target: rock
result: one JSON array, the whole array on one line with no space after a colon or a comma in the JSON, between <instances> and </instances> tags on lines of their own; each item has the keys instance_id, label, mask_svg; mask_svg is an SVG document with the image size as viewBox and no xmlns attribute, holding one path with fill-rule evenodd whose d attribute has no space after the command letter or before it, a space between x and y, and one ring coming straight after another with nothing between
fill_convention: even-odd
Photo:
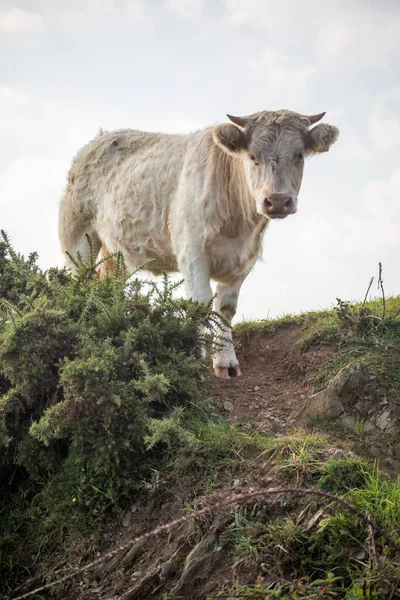
<instances>
[{"instance_id":1,"label":"rock","mask_svg":"<svg viewBox=\"0 0 400 600\"><path fill-rule=\"evenodd\" d=\"M395 468L397 467L396 460L390 457L386 457L384 460L384 465L387 467L396 469Z\"/></svg>"},{"instance_id":2,"label":"rock","mask_svg":"<svg viewBox=\"0 0 400 600\"><path fill-rule=\"evenodd\" d=\"M253 390L256 391L257 391L261 388L257 385L255 386L254 386Z\"/></svg>"},{"instance_id":3,"label":"rock","mask_svg":"<svg viewBox=\"0 0 400 600\"><path fill-rule=\"evenodd\" d=\"M391 411L390 410L386 410L380 414L377 418L376 420L376 424L379 429L384 430L390 428L390 427L392 423Z\"/></svg>"},{"instance_id":4,"label":"rock","mask_svg":"<svg viewBox=\"0 0 400 600\"><path fill-rule=\"evenodd\" d=\"M233 403L229 401L225 401L223 405L224 409L228 411L229 412L233 412L234 408Z\"/></svg>"},{"instance_id":5,"label":"rock","mask_svg":"<svg viewBox=\"0 0 400 600\"><path fill-rule=\"evenodd\" d=\"M127 510L124 516L122 523L124 527L129 527L131 523L131 521L132 515L131 510Z\"/></svg>"},{"instance_id":6,"label":"rock","mask_svg":"<svg viewBox=\"0 0 400 600\"><path fill-rule=\"evenodd\" d=\"M368 450L368 454L372 457L375 458L379 458L382 454L382 452L380 448L375 446L370 446Z\"/></svg>"},{"instance_id":7,"label":"rock","mask_svg":"<svg viewBox=\"0 0 400 600\"><path fill-rule=\"evenodd\" d=\"M329 383L327 388L308 398L301 410L291 415L290 420L293 422L306 422L312 417L318 416L330 419L336 419L345 413L345 408L354 407L360 399L365 396L365 387L369 378L368 373L360 361L343 368L339 372Z\"/></svg>"},{"instance_id":8,"label":"rock","mask_svg":"<svg viewBox=\"0 0 400 600\"><path fill-rule=\"evenodd\" d=\"M331 419L335 419L344 413L344 409L335 391L328 388L308 398L300 411L297 411L291 415L289 420L292 422L302 423L307 422L310 418L319 416Z\"/></svg>"},{"instance_id":9,"label":"rock","mask_svg":"<svg viewBox=\"0 0 400 600\"><path fill-rule=\"evenodd\" d=\"M400 458L400 443L399 443L395 445L393 449L393 453L396 458Z\"/></svg>"},{"instance_id":10,"label":"rock","mask_svg":"<svg viewBox=\"0 0 400 600\"><path fill-rule=\"evenodd\" d=\"M332 453L332 458L334 458L336 460L345 459L343 458L350 457L355 457L355 454L352 452L348 450L340 449L334 449Z\"/></svg>"}]
</instances>

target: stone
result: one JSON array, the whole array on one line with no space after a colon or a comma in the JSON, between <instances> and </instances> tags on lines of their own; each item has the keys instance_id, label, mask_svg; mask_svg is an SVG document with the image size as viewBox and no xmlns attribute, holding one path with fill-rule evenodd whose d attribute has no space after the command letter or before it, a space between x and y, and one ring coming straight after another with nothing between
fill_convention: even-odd
<instances>
[{"instance_id":1,"label":"stone","mask_svg":"<svg viewBox=\"0 0 400 600\"><path fill-rule=\"evenodd\" d=\"M390 410L386 410L380 414L377 418L376 420L376 424L379 429L384 430L390 427L392 421L391 412Z\"/></svg>"},{"instance_id":2,"label":"stone","mask_svg":"<svg viewBox=\"0 0 400 600\"><path fill-rule=\"evenodd\" d=\"M329 383L327 388L313 395L306 400L301 410L294 413L290 416L290 421L295 422L307 422L310 418L321 417L334 420L344 414L347 408L353 408L365 394L365 389L368 379L368 374L362 363L358 361L347 366L340 370L334 378Z\"/></svg>"},{"instance_id":3,"label":"stone","mask_svg":"<svg viewBox=\"0 0 400 600\"><path fill-rule=\"evenodd\" d=\"M132 515L131 510L127 510L123 518L123 519L122 523L124 527L129 527L131 523L131 521Z\"/></svg>"},{"instance_id":4,"label":"stone","mask_svg":"<svg viewBox=\"0 0 400 600\"><path fill-rule=\"evenodd\" d=\"M229 401L225 401L223 405L224 409L228 411L229 412L233 412L234 408L233 403Z\"/></svg>"},{"instance_id":5,"label":"stone","mask_svg":"<svg viewBox=\"0 0 400 600\"><path fill-rule=\"evenodd\" d=\"M303 423L314 417L318 416L330 419L335 419L344 413L344 409L335 392L327 388L327 389L308 398L300 411L296 411L291 415L289 421L294 422Z\"/></svg>"}]
</instances>

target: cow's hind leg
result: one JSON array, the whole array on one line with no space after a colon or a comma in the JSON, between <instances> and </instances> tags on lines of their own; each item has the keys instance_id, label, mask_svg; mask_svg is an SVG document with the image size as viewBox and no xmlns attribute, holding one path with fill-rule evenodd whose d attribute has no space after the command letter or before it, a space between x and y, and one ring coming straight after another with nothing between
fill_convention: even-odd
<instances>
[{"instance_id":1,"label":"cow's hind leg","mask_svg":"<svg viewBox=\"0 0 400 600\"><path fill-rule=\"evenodd\" d=\"M103 259L99 266L97 270L97 276L99 279L103 279L108 276L111 276L114 272L116 265L115 259L111 257L109 252L106 246L102 244L100 251L99 259Z\"/></svg>"},{"instance_id":2,"label":"cow's hind leg","mask_svg":"<svg viewBox=\"0 0 400 600\"><path fill-rule=\"evenodd\" d=\"M220 378L227 378L240 376L242 374L239 365L235 352L232 339L231 323L236 311L239 293L244 277L236 280L228 284L218 283L216 289L215 310L223 316L225 323L221 322L218 328L217 343L219 346L213 358L213 365L216 376Z\"/></svg>"}]
</instances>

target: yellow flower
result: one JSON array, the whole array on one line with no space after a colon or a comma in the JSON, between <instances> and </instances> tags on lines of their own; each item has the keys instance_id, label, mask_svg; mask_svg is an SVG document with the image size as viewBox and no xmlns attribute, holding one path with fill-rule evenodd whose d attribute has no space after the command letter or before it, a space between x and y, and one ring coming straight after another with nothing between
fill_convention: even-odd
<instances>
[{"instance_id":1,"label":"yellow flower","mask_svg":"<svg viewBox=\"0 0 400 600\"><path fill-rule=\"evenodd\" d=\"M72 501L74 504L77 500L77 499L75 496L73 499L72 497Z\"/></svg>"}]
</instances>

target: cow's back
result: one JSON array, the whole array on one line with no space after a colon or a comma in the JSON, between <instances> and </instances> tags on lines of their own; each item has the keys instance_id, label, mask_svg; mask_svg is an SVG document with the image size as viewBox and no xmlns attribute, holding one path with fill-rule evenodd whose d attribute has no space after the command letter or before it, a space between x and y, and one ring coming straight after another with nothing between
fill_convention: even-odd
<instances>
[{"instance_id":1,"label":"cow's back","mask_svg":"<svg viewBox=\"0 0 400 600\"><path fill-rule=\"evenodd\" d=\"M68 176L67 193L78 199L82 199L86 205L90 202L90 194L95 191L98 199L98 194L108 190L107 185L111 180L119 179L130 180L135 170L141 164L148 163L149 172L154 169L154 157L159 157L157 162L162 163L166 159L171 146L182 146L183 136L177 136L144 132L133 130L125 129L102 133L94 138L79 151L73 160Z\"/></svg>"}]
</instances>

